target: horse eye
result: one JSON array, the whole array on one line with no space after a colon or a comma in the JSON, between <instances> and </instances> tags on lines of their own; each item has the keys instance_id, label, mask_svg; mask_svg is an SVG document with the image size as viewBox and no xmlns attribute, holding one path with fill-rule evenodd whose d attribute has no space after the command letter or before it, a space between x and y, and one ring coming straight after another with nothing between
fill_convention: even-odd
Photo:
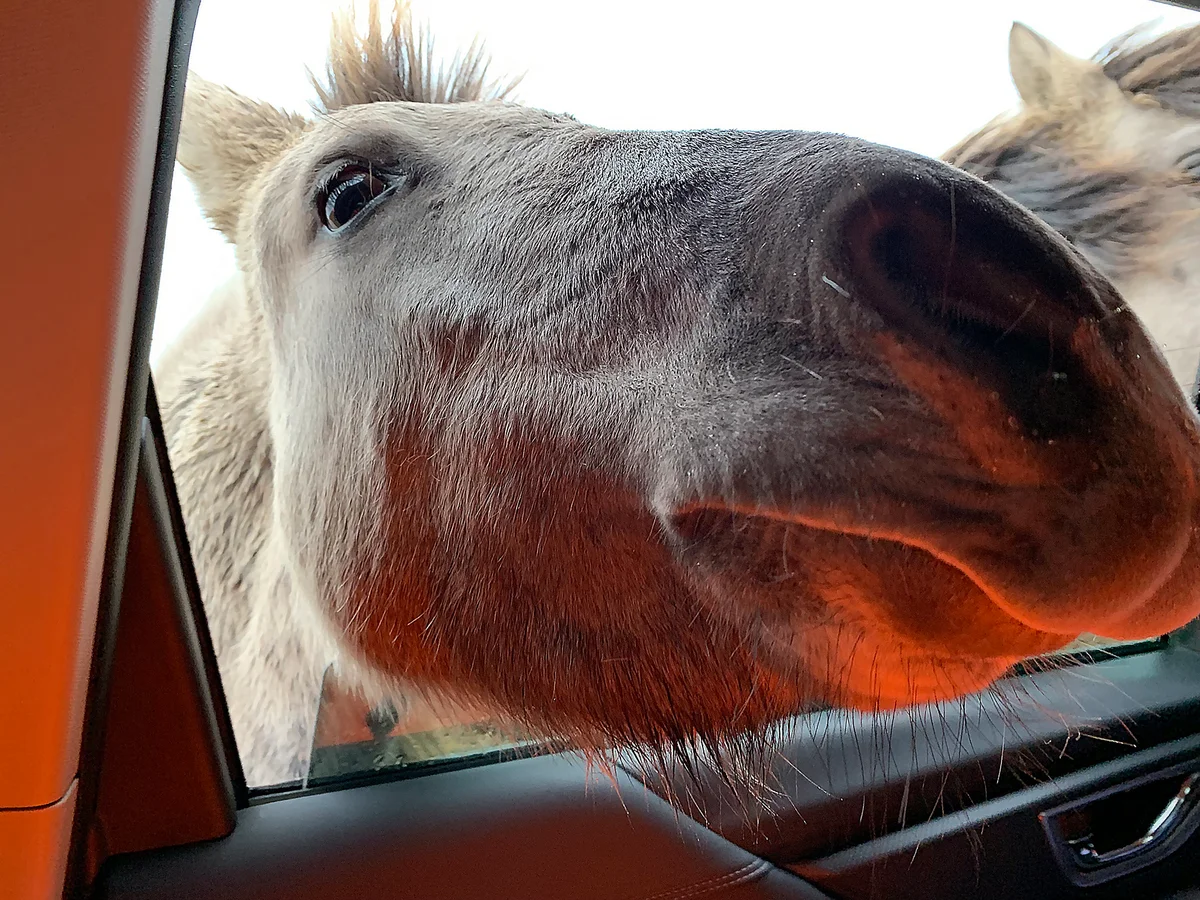
<instances>
[{"instance_id":1,"label":"horse eye","mask_svg":"<svg viewBox=\"0 0 1200 900\"><path fill-rule=\"evenodd\" d=\"M347 224L373 201L389 188L388 182L365 166L350 165L336 172L317 197L317 206L322 223L329 231L335 231Z\"/></svg>"}]
</instances>

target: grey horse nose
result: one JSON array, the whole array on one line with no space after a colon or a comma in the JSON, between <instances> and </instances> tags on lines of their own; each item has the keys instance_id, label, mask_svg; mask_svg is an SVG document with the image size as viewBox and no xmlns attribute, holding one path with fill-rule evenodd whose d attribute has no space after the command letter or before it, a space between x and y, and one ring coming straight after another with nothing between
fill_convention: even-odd
<instances>
[{"instance_id":1,"label":"grey horse nose","mask_svg":"<svg viewBox=\"0 0 1200 900\"><path fill-rule=\"evenodd\" d=\"M1069 246L1023 210L982 183L952 170L930 167L880 175L835 210L836 221L825 233L833 237L832 252L844 277L854 286L855 300L874 310L892 333L902 334L982 381L1001 398L1028 433L1048 439L1077 431L1093 418L1099 393L1084 361L1072 348L1074 333L1083 319L1098 320L1106 314L1105 300L1120 301L1109 284L1087 267Z\"/></svg>"}]
</instances>

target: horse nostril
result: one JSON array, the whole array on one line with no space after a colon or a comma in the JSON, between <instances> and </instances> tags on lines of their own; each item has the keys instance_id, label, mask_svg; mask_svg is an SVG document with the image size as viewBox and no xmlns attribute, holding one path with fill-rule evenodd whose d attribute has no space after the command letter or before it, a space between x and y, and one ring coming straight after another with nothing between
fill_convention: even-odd
<instances>
[{"instance_id":1,"label":"horse nostril","mask_svg":"<svg viewBox=\"0 0 1200 900\"><path fill-rule=\"evenodd\" d=\"M874 239L872 253L880 268L887 278L892 281L913 283L920 279L920 273L915 264L917 255L914 241L909 233L897 225L893 224L880 230Z\"/></svg>"},{"instance_id":2,"label":"horse nostril","mask_svg":"<svg viewBox=\"0 0 1200 900\"><path fill-rule=\"evenodd\" d=\"M881 185L853 203L840 221L841 261L860 301L879 313L888 332L907 337L993 390L1030 437L1050 439L1080 431L1094 414L1098 391L1085 362L1072 342L1081 321L1104 312L1077 259L1045 229L981 183L946 184L929 176Z\"/></svg>"}]
</instances>

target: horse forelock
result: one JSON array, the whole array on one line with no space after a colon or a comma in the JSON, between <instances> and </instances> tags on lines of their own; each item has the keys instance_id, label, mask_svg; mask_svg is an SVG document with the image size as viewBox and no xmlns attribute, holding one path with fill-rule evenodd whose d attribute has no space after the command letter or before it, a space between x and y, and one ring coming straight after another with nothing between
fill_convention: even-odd
<instances>
[{"instance_id":1,"label":"horse forelock","mask_svg":"<svg viewBox=\"0 0 1200 900\"><path fill-rule=\"evenodd\" d=\"M318 97L317 112L328 113L348 106L377 102L396 102L450 103L509 99L520 79L496 79L491 76L491 60L482 42L477 38L465 50L455 54L448 64L435 62L433 37L424 27L414 22L408 0L397 0L389 23L385 27L379 14L377 0L370 0L365 33L357 27L352 8L334 16L324 81L309 73Z\"/></svg>"}]
</instances>

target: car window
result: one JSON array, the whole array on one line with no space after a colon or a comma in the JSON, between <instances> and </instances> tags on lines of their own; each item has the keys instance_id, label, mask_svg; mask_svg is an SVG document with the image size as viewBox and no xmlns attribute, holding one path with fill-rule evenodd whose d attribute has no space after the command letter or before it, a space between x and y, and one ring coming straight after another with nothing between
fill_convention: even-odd
<instances>
[{"instance_id":1,"label":"car window","mask_svg":"<svg viewBox=\"0 0 1200 900\"><path fill-rule=\"evenodd\" d=\"M467 100L475 75L483 92L608 129L806 129L845 134L947 160L993 185L1043 218L1124 292L1161 350L1181 391L1191 392L1200 362L1200 314L1185 289L1199 275L1169 212L1192 203L1200 165L1200 101L1139 94L1119 128L1079 110L1089 90L1132 96L1152 58L1106 48L1136 27L1149 27L1125 43L1138 48L1173 28L1200 25L1200 15L1143 0L1011 0L983 5L936 0L902 4L779 4L765 0L720 7L661 0L572 7L526 0L496 4L443 0L412 4L412 16L436 41L430 72L460 51L457 88ZM324 784L365 772L427 767L470 758L501 759L557 736L531 732L505 717L492 700L456 693L446 683L378 683L366 662L340 651L336 624L297 600L307 589L288 568L306 548L299 538L284 546L268 528L276 467L292 447L272 445L267 432L292 416L309 441L332 440L323 422L255 390L283 341L303 351L304 337L293 333L230 345L223 333L250 333L280 311L255 302L257 260L274 252L268 239L240 240L247 225L229 205L259 189L249 177L216 206L206 171L180 165L174 182L151 359L173 467L248 781L252 788ZM281 127L303 129L302 119L322 120L371 97L333 96L354 78L325 70L331 20L344 4L317 0L203 0L192 51L191 70L208 81L279 109ZM367 167L338 173L320 212L326 227L394 185ZM1102 656L1147 643L1086 635L1058 652ZM403 632L435 635L445 628L488 629L488 623L423 620L418 614ZM272 228L292 227L283 198L256 214ZM482 76L468 50L476 34L485 41L492 64ZM316 495L306 515L337 521L335 500ZM263 134L243 132L232 153L262 153ZM204 394L208 411L180 426L175 413ZM214 439L235 447L226 465L206 463ZM367 135L376 124L365 116L344 119ZM448 356L442 373L471 365L465 357ZM353 389L344 387L334 403L355 403ZM370 10L357 12L358 28L369 29ZM377 11L386 37L392 11ZM260 562L270 556L279 563L265 575ZM250 508L260 511L259 526L245 520ZM325 360L333 385L342 370ZM1016 19L1032 30L1011 32ZM329 462L353 470L351 459Z\"/></svg>"}]
</instances>

